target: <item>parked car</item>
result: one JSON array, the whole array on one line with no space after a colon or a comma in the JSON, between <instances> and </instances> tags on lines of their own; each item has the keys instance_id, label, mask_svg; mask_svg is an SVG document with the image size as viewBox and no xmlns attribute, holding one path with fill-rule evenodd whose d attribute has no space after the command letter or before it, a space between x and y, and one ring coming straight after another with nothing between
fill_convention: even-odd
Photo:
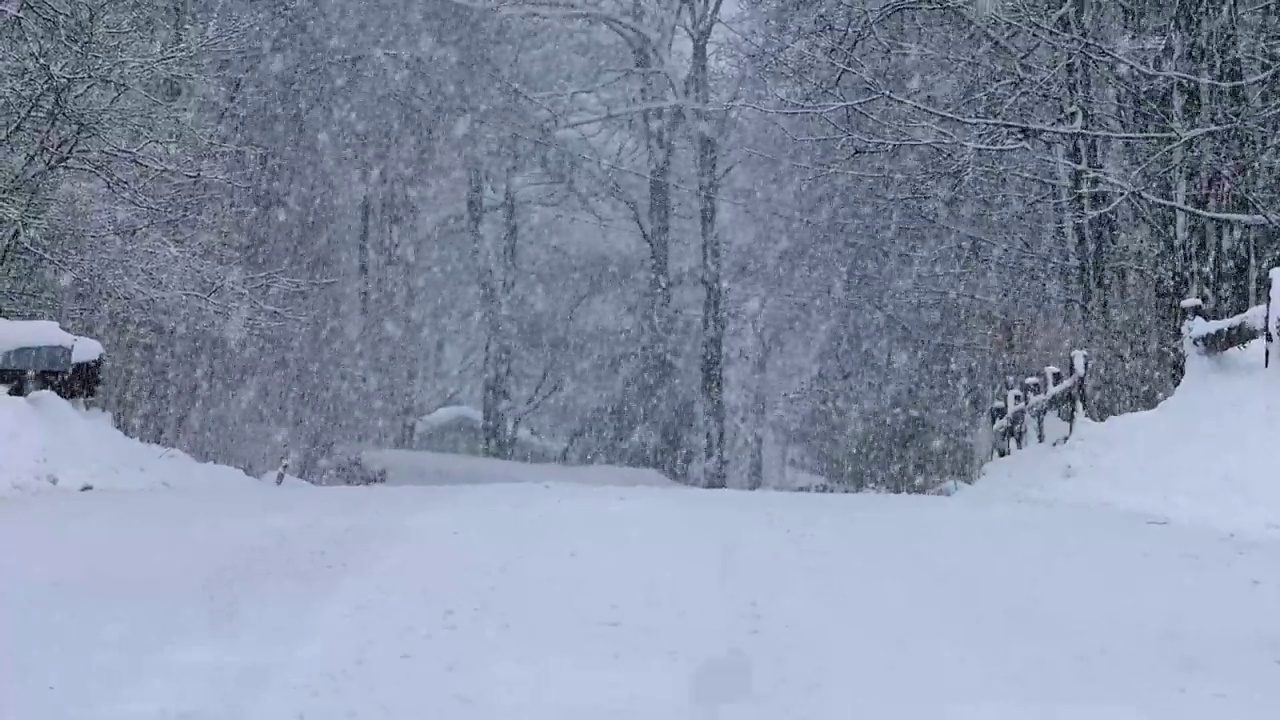
<instances>
[{"instance_id":1,"label":"parked car","mask_svg":"<svg viewBox=\"0 0 1280 720\"><path fill-rule=\"evenodd\" d=\"M24 396L40 390L50 390L67 399L82 399L95 397L101 382L104 353L103 346L96 340L67 333L54 321L17 321L0 318L0 386L6 387L9 396Z\"/></svg>"}]
</instances>

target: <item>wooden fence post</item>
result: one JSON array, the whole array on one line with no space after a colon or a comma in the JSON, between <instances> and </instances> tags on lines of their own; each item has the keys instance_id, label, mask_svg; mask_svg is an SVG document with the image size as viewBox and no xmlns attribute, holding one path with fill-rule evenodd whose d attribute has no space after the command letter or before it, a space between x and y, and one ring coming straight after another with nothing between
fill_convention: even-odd
<instances>
[{"instance_id":1,"label":"wooden fence post","mask_svg":"<svg viewBox=\"0 0 1280 720\"><path fill-rule=\"evenodd\" d=\"M1025 394L1019 389L1015 387L1008 390L1009 422L1010 430L1018 451L1024 448L1026 424L1026 401Z\"/></svg>"},{"instance_id":2,"label":"wooden fence post","mask_svg":"<svg viewBox=\"0 0 1280 720\"><path fill-rule=\"evenodd\" d=\"M1071 353L1073 375L1077 378L1073 388L1075 401L1078 406L1078 412L1083 417L1087 417L1089 406L1087 390L1088 363L1088 352L1083 350L1076 350Z\"/></svg>"},{"instance_id":3,"label":"wooden fence post","mask_svg":"<svg viewBox=\"0 0 1280 720\"><path fill-rule=\"evenodd\" d=\"M1273 302L1273 298L1280 292L1280 267L1269 270L1269 280L1264 334L1265 340L1265 346L1264 367L1269 368L1273 350L1275 329L1275 320L1273 313L1280 311Z\"/></svg>"},{"instance_id":4,"label":"wooden fence post","mask_svg":"<svg viewBox=\"0 0 1280 720\"><path fill-rule=\"evenodd\" d=\"M1054 366L1046 366L1044 369L1045 376L1049 391L1051 391L1063 382L1063 375L1061 370Z\"/></svg>"},{"instance_id":5,"label":"wooden fence post","mask_svg":"<svg viewBox=\"0 0 1280 720\"><path fill-rule=\"evenodd\" d=\"M1005 402L997 399L992 404L989 411L990 423L993 430L993 451L999 457L1003 457L1008 454L1007 443L1007 423L1004 429L997 433L994 432L996 426L999 422L1007 417L1007 408Z\"/></svg>"},{"instance_id":6,"label":"wooden fence post","mask_svg":"<svg viewBox=\"0 0 1280 720\"><path fill-rule=\"evenodd\" d=\"M1024 380L1023 391L1029 406L1031 398L1045 395L1042 378L1036 377L1029 377ZM1044 414L1045 402L1039 402L1031 416L1036 425L1036 431L1037 443L1043 444L1045 440L1044 423Z\"/></svg>"},{"instance_id":7,"label":"wooden fence post","mask_svg":"<svg viewBox=\"0 0 1280 720\"><path fill-rule=\"evenodd\" d=\"M1182 311L1182 333L1185 353L1189 355L1193 352L1191 333L1192 326L1195 321L1204 317L1203 302L1198 298L1186 298L1179 303Z\"/></svg>"}]
</instances>

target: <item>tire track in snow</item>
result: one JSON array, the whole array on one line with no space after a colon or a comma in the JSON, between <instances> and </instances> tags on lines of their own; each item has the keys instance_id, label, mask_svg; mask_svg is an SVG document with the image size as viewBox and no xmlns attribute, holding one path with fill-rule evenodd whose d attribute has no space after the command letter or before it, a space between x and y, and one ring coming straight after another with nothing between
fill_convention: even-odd
<instances>
[{"instance_id":1,"label":"tire track in snow","mask_svg":"<svg viewBox=\"0 0 1280 720\"><path fill-rule=\"evenodd\" d=\"M203 600L187 612L184 631L171 637L144 667L134 669L141 682L127 687L111 715L99 714L100 718L215 720L246 717L285 678L299 666L306 666L323 645L329 607L357 593L371 569L396 544L408 511L391 503L368 503L368 495L325 490L322 497L299 498L298 506L274 509L264 517L257 517L251 507L243 518L243 533L248 537L206 573L200 583Z\"/></svg>"}]
</instances>

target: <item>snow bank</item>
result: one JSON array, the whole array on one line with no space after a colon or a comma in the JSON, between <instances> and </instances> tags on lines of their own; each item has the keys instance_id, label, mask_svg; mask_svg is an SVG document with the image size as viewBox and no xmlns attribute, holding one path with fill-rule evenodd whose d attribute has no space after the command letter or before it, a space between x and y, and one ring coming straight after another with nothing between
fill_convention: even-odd
<instances>
[{"instance_id":1,"label":"snow bank","mask_svg":"<svg viewBox=\"0 0 1280 720\"><path fill-rule=\"evenodd\" d=\"M468 406L456 405L442 407L424 416L418 420L419 426L423 428L434 428L460 421L465 421L477 425L483 423L483 416L481 411Z\"/></svg>"},{"instance_id":2,"label":"snow bank","mask_svg":"<svg viewBox=\"0 0 1280 720\"><path fill-rule=\"evenodd\" d=\"M128 490L156 488L242 487L260 484L238 470L223 466L201 463L178 451L137 441L122 434L112 426L109 415L98 411L82 411L50 392L43 391L24 398L0 396L0 495L23 494L58 491L105 490Z\"/></svg>"},{"instance_id":3,"label":"snow bank","mask_svg":"<svg viewBox=\"0 0 1280 720\"><path fill-rule=\"evenodd\" d=\"M510 462L462 455L402 450L370 450L361 454L362 464L373 470L387 472L387 485L427 485L536 484L565 483L579 485L645 487L681 487L654 470L607 466L574 466Z\"/></svg>"},{"instance_id":4,"label":"snow bank","mask_svg":"<svg viewBox=\"0 0 1280 720\"><path fill-rule=\"evenodd\" d=\"M1082 423L1074 437L1060 447L1036 446L987 465L979 482L961 496L1118 507L1151 515L1157 522L1167 520L1207 525L1229 532L1280 535L1280 482L1277 475L1275 449L1280 447L1280 368L1264 369L1264 342L1258 339L1245 347L1215 356L1191 355L1185 376L1175 394L1152 411L1118 416L1103 423Z\"/></svg>"},{"instance_id":5,"label":"snow bank","mask_svg":"<svg viewBox=\"0 0 1280 720\"><path fill-rule=\"evenodd\" d=\"M780 477L767 478L763 489L787 492L797 492L810 491L821 492L832 488L833 484L826 478L820 475L806 471L791 465L786 465Z\"/></svg>"},{"instance_id":6,"label":"snow bank","mask_svg":"<svg viewBox=\"0 0 1280 720\"><path fill-rule=\"evenodd\" d=\"M312 484L303 479L293 475L285 473L280 486L311 487ZM273 486L277 485L278 474L278 470L271 470L259 477L258 481L263 484Z\"/></svg>"}]
</instances>

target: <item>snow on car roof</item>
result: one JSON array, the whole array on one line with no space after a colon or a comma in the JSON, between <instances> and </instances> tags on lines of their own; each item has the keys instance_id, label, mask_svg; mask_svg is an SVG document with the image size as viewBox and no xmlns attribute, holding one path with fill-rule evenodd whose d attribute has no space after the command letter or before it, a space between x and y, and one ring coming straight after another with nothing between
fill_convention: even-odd
<instances>
[{"instance_id":1,"label":"snow on car roof","mask_svg":"<svg viewBox=\"0 0 1280 720\"><path fill-rule=\"evenodd\" d=\"M8 352L22 348L49 346L71 348L73 352L73 362L87 362L98 359L104 354L104 349L100 342L90 338L76 336L63 330L57 322L42 320L11 320L0 317L0 353Z\"/></svg>"}]
</instances>

